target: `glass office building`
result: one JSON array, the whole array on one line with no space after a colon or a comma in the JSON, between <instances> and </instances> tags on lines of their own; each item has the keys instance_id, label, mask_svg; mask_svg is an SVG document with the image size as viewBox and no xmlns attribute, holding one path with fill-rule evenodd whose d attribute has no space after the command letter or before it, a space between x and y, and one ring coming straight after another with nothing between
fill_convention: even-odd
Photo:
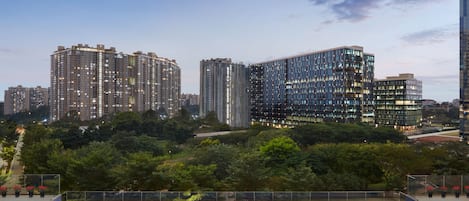
<instances>
[{"instance_id":1,"label":"glass office building","mask_svg":"<svg viewBox=\"0 0 469 201\"><path fill-rule=\"evenodd\" d=\"M460 0L460 136L465 139L468 137L466 137L469 133L469 71L469 14L468 16L469 8L469 0Z\"/></svg>"},{"instance_id":2,"label":"glass office building","mask_svg":"<svg viewBox=\"0 0 469 201\"><path fill-rule=\"evenodd\" d=\"M391 76L381 80L375 80L375 86L374 90L375 100L375 118L377 126L389 126L399 130L412 130L421 125L422 115L422 81L415 79L413 74L399 74L399 76Z\"/></svg>"},{"instance_id":3,"label":"glass office building","mask_svg":"<svg viewBox=\"0 0 469 201\"><path fill-rule=\"evenodd\" d=\"M374 123L373 93L372 95L374 71L374 55L363 52L363 48L358 46L348 46L319 51L250 65L251 118L252 122L272 126L291 126L317 122L337 122L350 123L357 122Z\"/></svg>"}]
</instances>

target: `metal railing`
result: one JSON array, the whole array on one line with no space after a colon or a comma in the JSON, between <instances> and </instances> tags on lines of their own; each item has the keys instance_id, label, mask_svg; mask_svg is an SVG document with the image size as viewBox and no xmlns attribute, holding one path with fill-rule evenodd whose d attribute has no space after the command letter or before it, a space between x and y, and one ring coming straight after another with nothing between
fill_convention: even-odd
<instances>
[{"instance_id":1,"label":"metal railing","mask_svg":"<svg viewBox=\"0 0 469 201\"><path fill-rule=\"evenodd\" d=\"M399 200L408 201L418 201L417 199L407 194L400 192L399 195Z\"/></svg>"},{"instance_id":2,"label":"metal railing","mask_svg":"<svg viewBox=\"0 0 469 201\"><path fill-rule=\"evenodd\" d=\"M12 175L7 179L6 183L2 184L3 186L7 187L7 194L14 194L14 187L18 185L22 188L21 191L22 194L26 193L25 187L30 186L35 187L36 192L39 186L46 186L45 192L49 195L55 195L60 194L60 174L25 174L23 175Z\"/></svg>"},{"instance_id":3,"label":"metal railing","mask_svg":"<svg viewBox=\"0 0 469 201\"><path fill-rule=\"evenodd\" d=\"M465 193L465 187L469 185L469 175L407 175L407 194L414 196L425 196L431 191L438 194L444 193L449 195L453 194L454 196L456 193L461 194Z\"/></svg>"},{"instance_id":4,"label":"metal railing","mask_svg":"<svg viewBox=\"0 0 469 201\"><path fill-rule=\"evenodd\" d=\"M85 192L65 192L62 198L63 201L173 201L176 199L186 199L194 195L201 195L201 200L204 201L346 201L350 200L361 201L394 201L401 200L399 194L389 193L382 191L361 191L339 192L263 192L259 191L253 192L189 192L167 191L112 191L87 191Z\"/></svg>"}]
</instances>

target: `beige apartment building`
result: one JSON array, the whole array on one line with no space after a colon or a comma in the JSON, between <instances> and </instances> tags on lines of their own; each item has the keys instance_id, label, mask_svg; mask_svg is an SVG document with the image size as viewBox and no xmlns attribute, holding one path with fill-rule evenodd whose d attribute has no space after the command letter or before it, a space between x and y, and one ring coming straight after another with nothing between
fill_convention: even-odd
<instances>
[{"instance_id":1,"label":"beige apartment building","mask_svg":"<svg viewBox=\"0 0 469 201\"><path fill-rule=\"evenodd\" d=\"M5 90L4 101L4 115L9 115L21 112L26 112L40 107L49 105L49 97L48 88L44 88L40 86L33 88L24 87L20 85L15 87L9 87L8 90Z\"/></svg>"},{"instance_id":2,"label":"beige apartment building","mask_svg":"<svg viewBox=\"0 0 469 201\"><path fill-rule=\"evenodd\" d=\"M139 51L131 54L118 53L115 48L105 48L103 44L92 47L86 45L79 44L68 48L61 46L51 55L51 121L59 120L64 117L73 116L82 120L88 120L102 117L116 112L127 111L143 112L148 110L163 111L170 117L176 115L179 110L180 84L180 69L175 60L159 57L154 53L143 53Z\"/></svg>"}]
</instances>

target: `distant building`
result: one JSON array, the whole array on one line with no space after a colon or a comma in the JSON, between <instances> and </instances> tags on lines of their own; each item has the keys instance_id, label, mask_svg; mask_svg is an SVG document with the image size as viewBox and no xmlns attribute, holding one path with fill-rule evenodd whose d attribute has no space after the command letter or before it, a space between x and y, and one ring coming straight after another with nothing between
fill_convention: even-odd
<instances>
[{"instance_id":1,"label":"distant building","mask_svg":"<svg viewBox=\"0 0 469 201\"><path fill-rule=\"evenodd\" d=\"M452 102L451 102L454 107L458 107L459 109L459 103L460 103L459 99L453 99Z\"/></svg>"},{"instance_id":2,"label":"distant building","mask_svg":"<svg viewBox=\"0 0 469 201\"><path fill-rule=\"evenodd\" d=\"M0 116L3 116L4 114L4 102L0 102Z\"/></svg>"},{"instance_id":3,"label":"distant building","mask_svg":"<svg viewBox=\"0 0 469 201\"><path fill-rule=\"evenodd\" d=\"M204 117L211 111L215 112L219 121L227 124L233 127L249 127L249 97L248 93L249 81L249 71L247 67L240 63L233 63L229 58L218 58L216 59L202 60L200 63L200 116Z\"/></svg>"},{"instance_id":4,"label":"distant building","mask_svg":"<svg viewBox=\"0 0 469 201\"><path fill-rule=\"evenodd\" d=\"M430 99L422 99L422 107L430 107L435 105L439 103L438 102L434 100Z\"/></svg>"},{"instance_id":5,"label":"distant building","mask_svg":"<svg viewBox=\"0 0 469 201\"><path fill-rule=\"evenodd\" d=\"M184 109L191 114L192 118L195 119L199 118L199 111L200 113L199 104L199 95L195 94L181 94L180 104L182 109Z\"/></svg>"},{"instance_id":6,"label":"distant building","mask_svg":"<svg viewBox=\"0 0 469 201\"><path fill-rule=\"evenodd\" d=\"M251 72L250 78L251 86L250 90L251 98L251 121L266 125L275 126L291 126L317 122L339 122L348 123L361 122L370 123L374 122L372 83L374 75L374 55L365 53L362 47L356 46L341 47L293 56L255 64L250 66Z\"/></svg>"},{"instance_id":7,"label":"distant building","mask_svg":"<svg viewBox=\"0 0 469 201\"><path fill-rule=\"evenodd\" d=\"M28 88L20 85L16 87L10 87L5 91L4 102L4 114L9 115L21 112L26 112L40 107L49 105L49 95L48 88L43 88L39 86L32 88Z\"/></svg>"},{"instance_id":8,"label":"distant building","mask_svg":"<svg viewBox=\"0 0 469 201\"><path fill-rule=\"evenodd\" d=\"M114 47L107 49L103 45L91 46L79 44L70 48L60 46L51 56L51 120L53 121L72 116L82 120L88 120L105 116L116 112L129 111L140 112L150 110L159 111L163 110L170 117L176 115L179 110L180 84L180 69L175 60L159 57L154 53L145 54L141 52L136 52L132 54L117 53Z\"/></svg>"},{"instance_id":9,"label":"distant building","mask_svg":"<svg viewBox=\"0 0 469 201\"><path fill-rule=\"evenodd\" d=\"M181 100L180 98L181 102L181 106L186 105L199 105L199 95L195 94L181 94Z\"/></svg>"},{"instance_id":10,"label":"distant building","mask_svg":"<svg viewBox=\"0 0 469 201\"><path fill-rule=\"evenodd\" d=\"M399 74L399 76L391 76L381 80L375 80L375 88L374 92L375 98L375 121L378 126L391 126L400 130L411 130L420 126L422 119L422 81L415 79L413 74Z\"/></svg>"}]
</instances>

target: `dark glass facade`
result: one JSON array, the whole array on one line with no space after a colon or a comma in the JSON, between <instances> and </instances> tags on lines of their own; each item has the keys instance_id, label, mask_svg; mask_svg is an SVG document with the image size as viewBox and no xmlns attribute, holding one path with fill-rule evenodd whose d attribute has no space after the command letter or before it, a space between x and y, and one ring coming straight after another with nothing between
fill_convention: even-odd
<instances>
[{"instance_id":1,"label":"dark glass facade","mask_svg":"<svg viewBox=\"0 0 469 201\"><path fill-rule=\"evenodd\" d=\"M465 139L466 139L469 133L469 18L468 14L469 8L469 0L460 0L460 136Z\"/></svg>"},{"instance_id":2,"label":"dark glass facade","mask_svg":"<svg viewBox=\"0 0 469 201\"><path fill-rule=\"evenodd\" d=\"M376 124L379 126L390 126L400 130L412 130L420 126L422 117L422 82L414 78L413 74L400 74L399 76L391 77L381 80L376 80L375 83L374 93L375 97L375 114Z\"/></svg>"},{"instance_id":3,"label":"dark glass facade","mask_svg":"<svg viewBox=\"0 0 469 201\"><path fill-rule=\"evenodd\" d=\"M250 79L251 85L251 117L253 122L258 122L266 125L283 126L289 126L317 122L342 122L346 123L359 122L373 123L373 96L372 92L374 71L374 55L363 53L363 48L355 45L350 47L342 47L321 51L250 65L251 73Z\"/></svg>"}]
</instances>

